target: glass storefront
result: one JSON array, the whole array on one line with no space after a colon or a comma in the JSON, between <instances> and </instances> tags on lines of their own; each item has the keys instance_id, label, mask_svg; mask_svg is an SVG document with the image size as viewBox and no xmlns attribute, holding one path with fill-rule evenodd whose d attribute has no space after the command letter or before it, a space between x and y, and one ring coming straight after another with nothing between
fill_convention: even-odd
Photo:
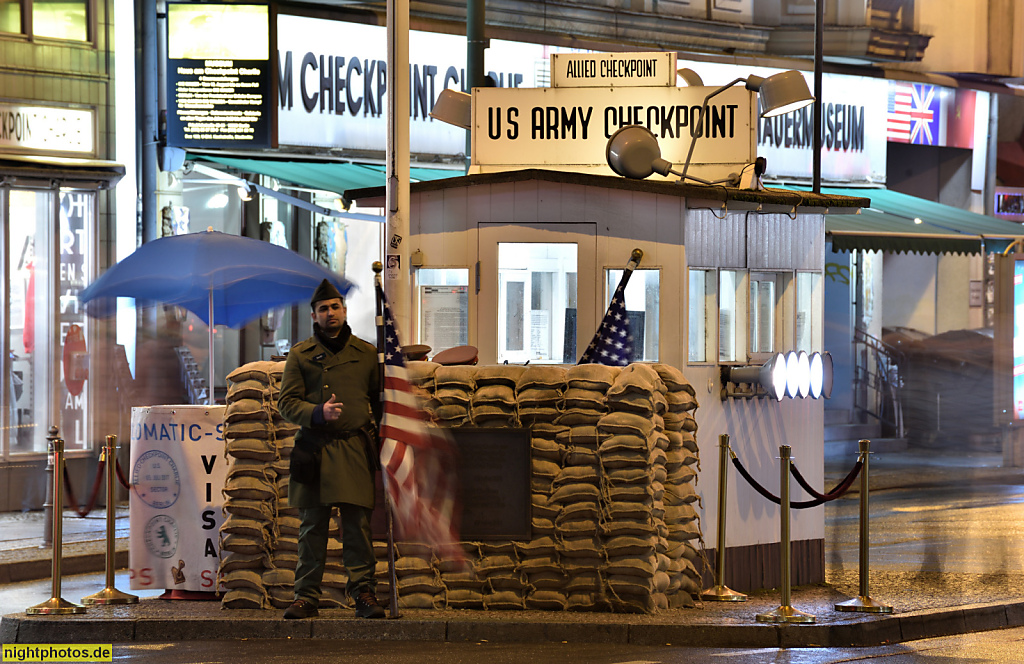
<instances>
[{"instance_id":1,"label":"glass storefront","mask_svg":"<svg viewBox=\"0 0 1024 664\"><path fill-rule=\"evenodd\" d=\"M6 220L4 247L8 268L5 276L6 328L4 356L4 402L3 425L8 434L3 439L3 455L46 453L48 428L52 424L59 426L67 451L90 449L87 383L92 326L79 305L78 294L91 277L95 222L96 195L93 191L12 189L8 190L0 217ZM72 337L82 340L64 353L64 341Z\"/></svg>"}]
</instances>

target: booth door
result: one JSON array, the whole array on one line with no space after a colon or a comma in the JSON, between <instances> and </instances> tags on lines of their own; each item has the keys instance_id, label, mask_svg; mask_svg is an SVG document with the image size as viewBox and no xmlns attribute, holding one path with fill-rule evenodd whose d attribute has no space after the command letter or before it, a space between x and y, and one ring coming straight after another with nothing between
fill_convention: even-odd
<instances>
[{"instance_id":1,"label":"booth door","mask_svg":"<svg viewBox=\"0 0 1024 664\"><path fill-rule=\"evenodd\" d=\"M596 302L599 283L596 268L596 225L592 223L530 224L482 223L478 225L480 277L477 317L479 358L482 363L535 363L551 364L574 363L592 336L597 321Z\"/></svg>"}]
</instances>

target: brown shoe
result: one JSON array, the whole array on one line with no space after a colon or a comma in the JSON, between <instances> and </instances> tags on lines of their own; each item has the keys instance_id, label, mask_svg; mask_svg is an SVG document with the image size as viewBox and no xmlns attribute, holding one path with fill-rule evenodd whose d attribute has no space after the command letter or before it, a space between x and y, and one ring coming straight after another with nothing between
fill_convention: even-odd
<instances>
[{"instance_id":1,"label":"brown shoe","mask_svg":"<svg viewBox=\"0 0 1024 664\"><path fill-rule=\"evenodd\" d=\"M303 599L298 599L284 612L283 619L301 619L310 618L318 616L318 608L308 601Z\"/></svg>"},{"instance_id":2,"label":"brown shoe","mask_svg":"<svg viewBox=\"0 0 1024 664\"><path fill-rule=\"evenodd\" d=\"M361 618L375 619L385 617L385 611L378 602L375 593L370 590L363 590L357 594L355 601L355 616Z\"/></svg>"}]
</instances>

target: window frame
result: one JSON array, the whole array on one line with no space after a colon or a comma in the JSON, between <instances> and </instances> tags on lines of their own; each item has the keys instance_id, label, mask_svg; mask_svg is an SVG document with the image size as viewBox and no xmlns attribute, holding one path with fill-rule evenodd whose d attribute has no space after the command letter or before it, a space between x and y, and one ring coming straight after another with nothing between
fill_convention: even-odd
<instances>
[{"instance_id":1,"label":"window frame","mask_svg":"<svg viewBox=\"0 0 1024 664\"><path fill-rule=\"evenodd\" d=\"M62 38L36 34L33 16L35 0L18 0L12 4L20 5L20 32L14 32L0 31L0 38L7 39L14 39L21 38L33 42L59 43L65 45L80 45L95 48L98 29L98 5L97 0L83 0L86 14L85 23L86 36L84 40Z\"/></svg>"}]
</instances>

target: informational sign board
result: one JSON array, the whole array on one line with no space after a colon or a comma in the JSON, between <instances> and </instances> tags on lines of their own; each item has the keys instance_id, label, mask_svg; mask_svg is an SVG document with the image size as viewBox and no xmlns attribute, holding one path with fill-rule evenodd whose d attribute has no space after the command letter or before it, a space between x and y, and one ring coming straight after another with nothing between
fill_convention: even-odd
<instances>
[{"instance_id":1,"label":"informational sign board","mask_svg":"<svg viewBox=\"0 0 1024 664\"><path fill-rule=\"evenodd\" d=\"M271 72L269 7L265 5L196 4L168 3L167 120L167 145L179 147L268 148L273 146L273 92Z\"/></svg>"},{"instance_id":2,"label":"informational sign board","mask_svg":"<svg viewBox=\"0 0 1024 664\"><path fill-rule=\"evenodd\" d=\"M509 167L568 167L572 170L589 170L611 173L606 160L607 141L620 127L639 124L651 130L658 139L662 157L682 167L698 124L704 99L714 89L705 87L631 87L627 88L558 88L512 89L482 88L474 91L473 114L473 166L476 172L505 170ZM754 111L756 95L740 86L726 90L712 99L704 119L704 135L696 143L690 166L715 165L719 172L737 171L756 158ZM699 167L693 173L705 177Z\"/></svg>"},{"instance_id":3,"label":"informational sign board","mask_svg":"<svg viewBox=\"0 0 1024 664\"><path fill-rule=\"evenodd\" d=\"M422 285L419 289L420 337L423 343L429 345L434 353L450 348L468 343L468 286L434 285Z\"/></svg>"},{"instance_id":4,"label":"informational sign board","mask_svg":"<svg viewBox=\"0 0 1024 664\"><path fill-rule=\"evenodd\" d=\"M675 86L677 77L676 68L676 52L642 52L638 53L555 53L551 55L551 83L553 87L624 87Z\"/></svg>"},{"instance_id":5,"label":"informational sign board","mask_svg":"<svg viewBox=\"0 0 1024 664\"><path fill-rule=\"evenodd\" d=\"M131 428L130 515L129 564L132 589L167 589L215 592L219 562L219 529L222 522L223 489L228 468L222 434L225 406L172 405L132 408Z\"/></svg>"}]
</instances>

